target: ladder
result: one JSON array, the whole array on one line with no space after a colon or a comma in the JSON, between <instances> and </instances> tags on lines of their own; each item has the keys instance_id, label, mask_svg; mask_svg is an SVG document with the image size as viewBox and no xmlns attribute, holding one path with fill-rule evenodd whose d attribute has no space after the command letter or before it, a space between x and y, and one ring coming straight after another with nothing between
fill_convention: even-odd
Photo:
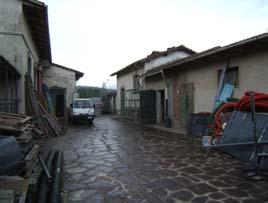
<instances>
[{"instance_id":1,"label":"ladder","mask_svg":"<svg viewBox=\"0 0 268 203\"><path fill-rule=\"evenodd\" d=\"M254 94L253 92L250 92L250 102L252 114L253 130L254 142L254 146L252 154L250 159L253 167L242 171L243 176L247 178L249 178L256 181L260 181L264 179L268 179L268 170L262 169L260 168L263 161L267 158L268 158L268 153L265 149L265 144L268 148L268 143L263 143L264 136L265 134L268 130L268 122L265 126L262 131L262 132L259 137L257 136L256 117L255 105Z\"/></svg>"}]
</instances>

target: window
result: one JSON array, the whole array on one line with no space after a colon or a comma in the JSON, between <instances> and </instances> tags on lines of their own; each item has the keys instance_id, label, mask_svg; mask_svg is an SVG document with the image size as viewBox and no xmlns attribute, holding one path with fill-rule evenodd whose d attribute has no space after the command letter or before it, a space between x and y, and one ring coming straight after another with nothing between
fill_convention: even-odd
<instances>
[{"instance_id":1,"label":"window","mask_svg":"<svg viewBox=\"0 0 268 203\"><path fill-rule=\"evenodd\" d=\"M238 66L236 67L228 68L226 71L226 73L225 82L229 84L235 86L233 87L238 87L239 85L239 68ZM223 70L218 70L218 83L219 83L222 71Z\"/></svg>"},{"instance_id":2,"label":"window","mask_svg":"<svg viewBox=\"0 0 268 203\"><path fill-rule=\"evenodd\" d=\"M140 78L138 74L137 74L133 76L133 89L134 89L138 90L143 89L142 82L142 78Z\"/></svg>"},{"instance_id":3,"label":"window","mask_svg":"<svg viewBox=\"0 0 268 203\"><path fill-rule=\"evenodd\" d=\"M75 100L73 106L75 108L91 108L92 106L92 102L89 100Z\"/></svg>"},{"instance_id":4,"label":"window","mask_svg":"<svg viewBox=\"0 0 268 203\"><path fill-rule=\"evenodd\" d=\"M137 74L133 76L133 89L139 89L138 79L138 75Z\"/></svg>"}]
</instances>

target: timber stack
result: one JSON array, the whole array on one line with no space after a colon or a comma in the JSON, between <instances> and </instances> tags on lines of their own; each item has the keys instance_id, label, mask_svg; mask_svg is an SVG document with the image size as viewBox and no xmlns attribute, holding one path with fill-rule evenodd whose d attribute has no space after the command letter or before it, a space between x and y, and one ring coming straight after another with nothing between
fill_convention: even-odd
<instances>
[{"instance_id":1,"label":"timber stack","mask_svg":"<svg viewBox=\"0 0 268 203\"><path fill-rule=\"evenodd\" d=\"M26 100L27 114L33 116L35 121L36 121L38 128L43 132L45 137L52 137L57 136L65 134L64 133L63 129L59 126L59 124L54 116L48 113L48 112L43 106L39 100L39 99L33 85L32 80L30 76L26 74L25 77L25 88Z\"/></svg>"},{"instance_id":2,"label":"timber stack","mask_svg":"<svg viewBox=\"0 0 268 203\"><path fill-rule=\"evenodd\" d=\"M36 177L40 176L41 169L38 163L39 147L37 139L43 136L43 133L38 129L31 116L20 114L16 114L0 112L0 146L1 150L0 161L0 186L1 190L0 195L0 201L7 199L12 200L15 202L25 202L28 189L31 185L29 177Z\"/></svg>"},{"instance_id":3,"label":"timber stack","mask_svg":"<svg viewBox=\"0 0 268 203\"><path fill-rule=\"evenodd\" d=\"M27 115L2 112L0 112L0 146L1 150L0 157L0 202L4 201L9 202L40 202L48 198L59 201L60 196L58 195L60 186L60 174L53 171L61 171L62 159L62 152L55 152L43 159L39 149L38 139L43 137L48 138L63 135L64 133L55 117L48 112L39 99L36 91L34 87L30 76L26 75L25 79L26 109ZM50 192L43 193L43 196L38 193L40 187L43 192L45 189ZM47 174L50 174L50 179L47 178ZM49 191L50 186L53 190ZM54 194L49 196L48 193ZM52 180L53 184L48 180Z\"/></svg>"}]
</instances>

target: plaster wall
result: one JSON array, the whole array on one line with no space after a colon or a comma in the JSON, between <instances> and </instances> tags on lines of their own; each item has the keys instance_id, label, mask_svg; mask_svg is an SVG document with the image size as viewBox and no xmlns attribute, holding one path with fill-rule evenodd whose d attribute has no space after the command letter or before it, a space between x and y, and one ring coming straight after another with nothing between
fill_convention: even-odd
<instances>
[{"instance_id":1,"label":"plaster wall","mask_svg":"<svg viewBox=\"0 0 268 203\"><path fill-rule=\"evenodd\" d=\"M218 86L217 80L218 70L223 69L226 61L219 61L205 65L202 65L194 67L187 67L183 70L179 70L173 74L174 82L173 81L174 89L173 93L174 103L174 121L176 127L180 127L179 116L180 115L179 108L180 103L179 92L180 85L184 83L194 83L194 112L211 112L213 108L214 103L214 99L216 95ZM257 53L236 57L230 58L230 67L239 67L239 82L238 87L235 87L233 95L234 97L239 98L243 95L245 91L250 90L258 91L263 92L268 92L267 77L268 79L268 51L262 51L264 52Z\"/></svg>"},{"instance_id":2,"label":"plaster wall","mask_svg":"<svg viewBox=\"0 0 268 203\"><path fill-rule=\"evenodd\" d=\"M130 72L123 75L118 75L117 78L117 87L116 104L116 111L119 113L121 109L121 89L128 90L133 89L133 78L135 74L135 72L133 71Z\"/></svg>"},{"instance_id":3,"label":"plaster wall","mask_svg":"<svg viewBox=\"0 0 268 203\"><path fill-rule=\"evenodd\" d=\"M32 79L34 74L34 68L39 61L39 57L28 26L22 10L22 2L17 0L10 0L6 1L2 0L0 2L0 54L16 69L21 76L19 80L18 98L20 102L19 103L19 113L25 113L25 97L24 80L24 76L27 71L28 65L28 58L30 55L31 61L31 73ZM22 36L23 35L25 39L25 42ZM29 48L25 45L28 44Z\"/></svg>"},{"instance_id":4,"label":"plaster wall","mask_svg":"<svg viewBox=\"0 0 268 203\"><path fill-rule=\"evenodd\" d=\"M74 97L74 95L76 88L75 72L61 68L61 67L54 66L50 66L50 68L46 69L43 73L43 78L44 82L49 88L54 87L66 88L66 102L67 108L71 104Z\"/></svg>"},{"instance_id":5,"label":"plaster wall","mask_svg":"<svg viewBox=\"0 0 268 203\"><path fill-rule=\"evenodd\" d=\"M121 109L121 89L128 90L134 89L134 76L136 75L140 76L144 74L144 70L143 68L139 68L139 69L134 70L126 73L117 75L117 87L116 104L116 111L119 113ZM140 80L140 84L144 86L144 82L142 78Z\"/></svg>"},{"instance_id":6,"label":"plaster wall","mask_svg":"<svg viewBox=\"0 0 268 203\"><path fill-rule=\"evenodd\" d=\"M166 93L166 85L162 76L160 75L162 74L158 74L155 76L146 78L145 81L145 89L147 90L151 89L156 90L165 90ZM166 99L166 96L165 97Z\"/></svg>"}]
</instances>

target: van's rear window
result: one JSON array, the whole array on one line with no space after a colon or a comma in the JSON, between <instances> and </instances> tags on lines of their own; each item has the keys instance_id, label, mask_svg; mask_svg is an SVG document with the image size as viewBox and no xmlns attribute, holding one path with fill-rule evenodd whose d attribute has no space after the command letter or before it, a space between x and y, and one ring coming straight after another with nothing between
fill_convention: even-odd
<instances>
[{"instance_id":1,"label":"van's rear window","mask_svg":"<svg viewBox=\"0 0 268 203\"><path fill-rule=\"evenodd\" d=\"M92 104L91 106L91 101L89 100L78 100L74 101L74 108L91 108Z\"/></svg>"}]
</instances>

